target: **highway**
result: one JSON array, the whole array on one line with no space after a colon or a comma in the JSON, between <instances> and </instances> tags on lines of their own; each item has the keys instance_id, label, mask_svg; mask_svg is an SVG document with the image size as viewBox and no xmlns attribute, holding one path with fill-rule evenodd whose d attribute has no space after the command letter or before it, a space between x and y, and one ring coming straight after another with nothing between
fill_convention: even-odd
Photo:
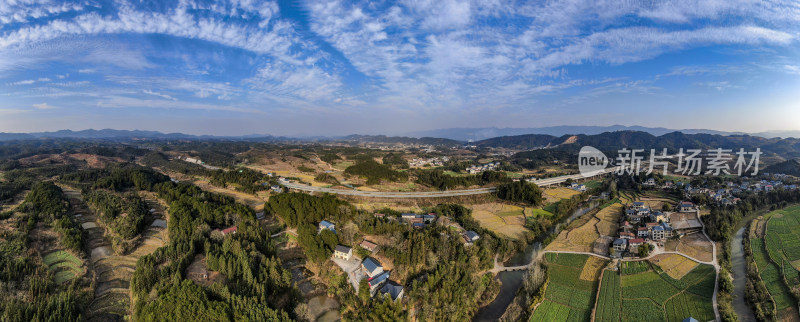
<instances>
[{"instance_id":1,"label":"highway","mask_svg":"<svg viewBox=\"0 0 800 322\"><path fill-rule=\"evenodd\" d=\"M309 192L315 192L345 195L362 197L385 198L426 198L449 197L476 195L491 193L496 191L496 187L441 191L413 192L396 192L374 191L364 191L352 189L340 189L317 187L291 182L282 182L281 184L291 189ZM562 183L570 179L575 180L584 179L583 175L577 174L541 179L532 182L539 186L547 186ZM615 168L607 168L597 175L603 175L617 170Z\"/></svg>"}]
</instances>

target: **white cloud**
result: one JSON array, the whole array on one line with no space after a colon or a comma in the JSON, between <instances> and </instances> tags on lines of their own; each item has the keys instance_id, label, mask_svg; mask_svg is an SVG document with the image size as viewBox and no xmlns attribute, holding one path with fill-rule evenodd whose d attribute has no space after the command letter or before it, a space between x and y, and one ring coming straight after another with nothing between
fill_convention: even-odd
<instances>
[{"instance_id":1,"label":"white cloud","mask_svg":"<svg viewBox=\"0 0 800 322\"><path fill-rule=\"evenodd\" d=\"M145 89L144 91L143 89L143 93L150 95L156 96L167 99L172 100L178 100L173 97L169 95L160 93Z\"/></svg>"},{"instance_id":2,"label":"white cloud","mask_svg":"<svg viewBox=\"0 0 800 322\"><path fill-rule=\"evenodd\" d=\"M68 3L64 2L58 3L54 3L54 1L44 0L12 0L10 1L4 1L0 2L0 29L3 29L2 25L14 23L25 23L32 19L39 19L72 11L79 11L83 10L84 6L78 3Z\"/></svg>"},{"instance_id":3,"label":"white cloud","mask_svg":"<svg viewBox=\"0 0 800 322\"><path fill-rule=\"evenodd\" d=\"M661 89L641 79L656 81L673 76L693 77L751 71L755 65L727 66L711 65L655 68L659 74L646 75L650 70L595 80L574 66L586 64L606 68L697 48L722 45L744 50L794 46L800 27L800 4L789 1L711 1L689 0L664 1L552 0L513 3L490 0L405 0L396 2L356 0L301 0L308 17L283 17L275 1L232 0L212 2L188 0L151 12L135 1L101 5L103 10L83 5L64 9L48 0L15 0L0 4L0 16L20 23L0 27L0 58L0 73L38 69L42 62L63 62L66 71L88 74L100 72L107 75L95 90L126 89L130 92L101 100L102 106L133 106L151 102L183 104L192 99L209 105L298 107L306 112L339 108L413 115L430 113L526 106L549 95L570 89L578 92L568 105L611 94L653 94ZM152 34L196 40L176 42L175 47L196 46L205 54L186 58L184 66L164 64L182 53L171 52L158 41L149 41ZM63 88L91 85L76 74L76 81L57 83L28 95L77 95ZM3 79L26 79L5 85L31 85L44 80L2 75ZM722 90L732 88L729 83L691 82L696 85ZM800 75L797 65L784 65L783 71ZM148 35L125 45L130 34ZM767 52L761 57L743 57L748 62L776 54ZM201 42L211 42L229 47L206 46ZM134 101L131 96L159 99ZM230 72L223 68L236 65ZM349 83L356 78L358 86Z\"/></svg>"},{"instance_id":4,"label":"white cloud","mask_svg":"<svg viewBox=\"0 0 800 322\"><path fill-rule=\"evenodd\" d=\"M789 73L791 74L800 75L800 66L794 65L784 65L784 70Z\"/></svg>"},{"instance_id":5,"label":"white cloud","mask_svg":"<svg viewBox=\"0 0 800 322\"><path fill-rule=\"evenodd\" d=\"M734 85L732 84L728 81L710 81L708 82L696 82L695 84L696 86L707 87L712 88L718 91L724 91L730 89L743 89L744 87L738 85Z\"/></svg>"},{"instance_id":6,"label":"white cloud","mask_svg":"<svg viewBox=\"0 0 800 322\"><path fill-rule=\"evenodd\" d=\"M36 83L42 83L49 82L52 80L49 78L40 78L36 79L30 79L7 83L6 85L13 86L26 85L30 85Z\"/></svg>"},{"instance_id":7,"label":"white cloud","mask_svg":"<svg viewBox=\"0 0 800 322\"><path fill-rule=\"evenodd\" d=\"M54 109L55 107L46 103L39 103L37 104L33 104L32 107L36 109L43 110L45 110Z\"/></svg>"}]
</instances>

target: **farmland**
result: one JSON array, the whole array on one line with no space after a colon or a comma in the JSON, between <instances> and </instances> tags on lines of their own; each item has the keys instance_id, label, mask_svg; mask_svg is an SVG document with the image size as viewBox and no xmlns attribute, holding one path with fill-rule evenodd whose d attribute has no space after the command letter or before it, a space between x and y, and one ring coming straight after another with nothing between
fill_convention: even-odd
<instances>
[{"instance_id":1,"label":"farmland","mask_svg":"<svg viewBox=\"0 0 800 322\"><path fill-rule=\"evenodd\" d=\"M691 233L681 238L675 250L700 261L709 262L713 261L713 247L710 241L701 233Z\"/></svg>"},{"instance_id":2,"label":"farmland","mask_svg":"<svg viewBox=\"0 0 800 322\"><path fill-rule=\"evenodd\" d=\"M582 217L572 222L568 227L568 228L560 232L554 241L545 248L548 250L575 251L582 252L591 252L594 241L600 237L596 230L595 225L600 222L598 219L592 216L582 216Z\"/></svg>"},{"instance_id":3,"label":"farmland","mask_svg":"<svg viewBox=\"0 0 800 322\"><path fill-rule=\"evenodd\" d=\"M598 300L597 309L595 313L595 320L604 322L607 321L620 321L620 310L622 301L620 285L620 278L616 271L610 270L606 270L603 274L601 285L601 289Z\"/></svg>"},{"instance_id":4,"label":"farmland","mask_svg":"<svg viewBox=\"0 0 800 322\"><path fill-rule=\"evenodd\" d=\"M617 232L619 219L622 211L622 204L618 202L614 202L598 211L595 216L599 221L595 225L600 235L611 236L615 236Z\"/></svg>"},{"instance_id":5,"label":"farmland","mask_svg":"<svg viewBox=\"0 0 800 322\"><path fill-rule=\"evenodd\" d=\"M791 293L791 289L796 288L800 285L797 268L800 261L800 241L796 238L800 231L800 207L796 206L775 211L765 215L763 220L755 219L751 227L755 228L750 240L754 260L761 278L775 303L778 315L781 320L797 320L796 300Z\"/></svg>"},{"instance_id":6,"label":"farmland","mask_svg":"<svg viewBox=\"0 0 800 322\"><path fill-rule=\"evenodd\" d=\"M675 279L680 279L697 266L698 263L684 256L676 254L661 254L650 259L651 262L659 266L666 274Z\"/></svg>"},{"instance_id":7,"label":"farmland","mask_svg":"<svg viewBox=\"0 0 800 322\"><path fill-rule=\"evenodd\" d=\"M524 226L525 222L525 213L526 209L518 206L496 203L484 203L471 206L473 218L479 221L482 226L496 233L512 238L518 238L527 230Z\"/></svg>"},{"instance_id":8,"label":"farmland","mask_svg":"<svg viewBox=\"0 0 800 322\"><path fill-rule=\"evenodd\" d=\"M555 187L553 188L547 188L543 190L543 196L550 202L556 202L562 199L568 199L575 195L581 193L575 190L564 187Z\"/></svg>"},{"instance_id":9,"label":"farmland","mask_svg":"<svg viewBox=\"0 0 800 322\"><path fill-rule=\"evenodd\" d=\"M535 309L530 321L588 321L591 317L591 311L594 304L598 283L599 273L608 262L598 258L589 258L594 256L560 253L547 253L545 256L548 263L548 272L550 280L545 293L545 300Z\"/></svg>"},{"instance_id":10,"label":"farmland","mask_svg":"<svg viewBox=\"0 0 800 322\"><path fill-rule=\"evenodd\" d=\"M44 255L42 259L45 265L47 265L49 270L54 273L54 281L59 284L74 278L82 273L82 262L75 256L63 250L54 251Z\"/></svg>"},{"instance_id":11,"label":"farmland","mask_svg":"<svg viewBox=\"0 0 800 322\"><path fill-rule=\"evenodd\" d=\"M620 271L608 270L604 271L600 292L601 296L595 314L595 320L603 321L680 321L687 317L693 317L701 321L713 320L715 317L712 305L712 299L716 274L713 267L709 265L698 265L680 279L673 278L657 266L651 264L647 261L623 262ZM683 261L679 258L674 259L667 259L667 263L680 265Z\"/></svg>"}]
</instances>

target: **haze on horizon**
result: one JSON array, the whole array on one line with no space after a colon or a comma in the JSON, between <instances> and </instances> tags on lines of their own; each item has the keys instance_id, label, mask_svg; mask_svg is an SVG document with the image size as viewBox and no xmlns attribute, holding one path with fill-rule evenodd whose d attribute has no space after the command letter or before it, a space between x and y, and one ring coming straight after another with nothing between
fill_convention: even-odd
<instances>
[{"instance_id":1,"label":"haze on horizon","mask_svg":"<svg viewBox=\"0 0 800 322\"><path fill-rule=\"evenodd\" d=\"M540 127L558 125L637 125L679 129L694 128L748 132L800 129L800 4L790 1L666 1L660 2L580 1L504 2L488 0L464 1L243 1L50 1L17 0L0 2L0 133L112 128L222 135L269 134L284 135L397 134L430 129L460 127Z\"/></svg>"}]
</instances>

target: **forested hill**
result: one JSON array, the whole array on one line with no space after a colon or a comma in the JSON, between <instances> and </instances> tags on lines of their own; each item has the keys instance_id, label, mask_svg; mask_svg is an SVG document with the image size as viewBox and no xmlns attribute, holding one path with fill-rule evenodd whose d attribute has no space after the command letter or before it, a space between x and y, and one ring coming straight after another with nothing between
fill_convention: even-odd
<instances>
[{"instance_id":1,"label":"forested hill","mask_svg":"<svg viewBox=\"0 0 800 322\"><path fill-rule=\"evenodd\" d=\"M738 151L739 148L743 148L747 151L753 151L757 148L768 154L776 154L784 158L790 159L800 157L800 139L792 138L783 139L777 138L767 138L745 135L733 135L727 136L711 134L686 134L679 132L674 132L657 136L645 132L631 131L618 131L592 135L579 135L573 136L567 135L559 137L544 135L525 135L501 137L474 142L477 147L499 147L519 149L534 149L549 145L560 150L578 150L583 146L589 145L604 151L614 151L624 148L658 149L667 148L671 150L681 148L697 148L701 149L722 148Z\"/></svg>"},{"instance_id":2,"label":"forested hill","mask_svg":"<svg viewBox=\"0 0 800 322\"><path fill-rule=\"evenodd\" d=\"M787 160L787 161L775 164L768 167L763 170L764 172L769 173L781 173L796 176L800 176L800 160Z\"/></svg>"}]
</instances>

